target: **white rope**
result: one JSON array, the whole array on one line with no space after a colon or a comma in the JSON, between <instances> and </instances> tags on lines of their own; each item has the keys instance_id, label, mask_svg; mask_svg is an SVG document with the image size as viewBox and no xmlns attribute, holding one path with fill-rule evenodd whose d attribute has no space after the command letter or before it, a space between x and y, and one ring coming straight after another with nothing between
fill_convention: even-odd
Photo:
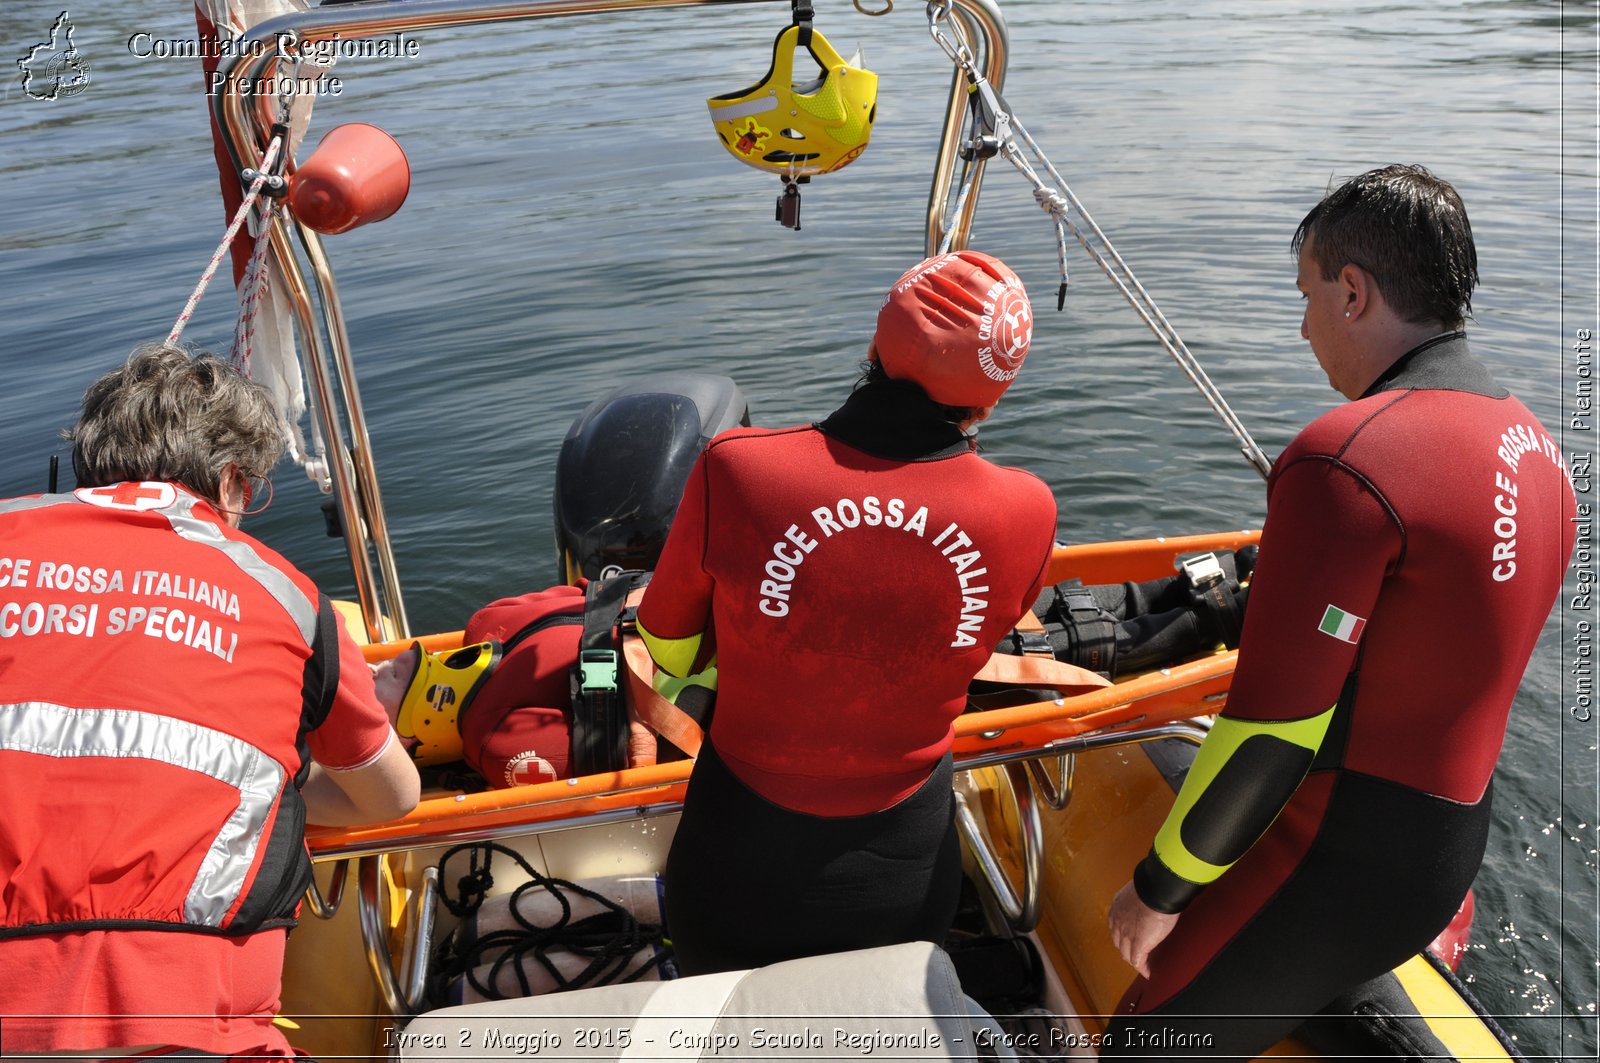
<instances>
[{"instance_id":1,"label":"white rope","mask_svg":"<svg viewBox=\"0 0 1600 1063\"><path fill-rule=\"evenodd\" d=\"M939 248L939 254L947 254L952 246L956 228L955 220L961 218L973 184L972 176L976 169L969 160L964 167L955 203Z\"/></svg>"},{"instance_id":2,"label":"white rope","mask_svg":"<svg viewBox=\"0 0 1600 1063\"><path fill-rule=\"evenodd\" d=\"M230 245L270 177L270 172L283 145L283 136L273 138L264 155L258 172L194 291L178 317L166 341L168 345L176 345L222 260L228 252Z\"/></svg>"},{"instance_id":3,"label":"white rope","mask_svg":"<svg viewBox=\"0 0 1600 1063\"><path fill-rule=\"evenodd\" d=\"M262 213L258 221L257 236L243 279L239 313L236 324L232 362L245 376L250 376L251 356L257 313L267 293L268 281L266 254L269 245L276 201L269 198L264 201Z\"/></svg>"},{"instance_id":4,"label":"white rope","mask_svg":"<svg viewBox=\"0 0 1600 1063\"><path fill-rule=\"evenodd\" d=\"M1063 294L1068 282L1065 235L1068 229L1100 268L1198 390L1240 446L1242 454L1264 479L1270 474L1271 464L1174 328L1058 172L1001 97L982 76L958 20L949 18L952 4L936 0L928 5L929 29L935 41L966 75L975 100L989 105L995 111L995 130L999 151L1033 186L1036 202L1051 215L1056 228ZM1054 189L1040 177L1018 146L1019 139L1050 177ZM952 226L967 198L969 187L964 174ZM954 43L942 33L939 23L948 20L955 38ZM1089 235L1071 220L1075 211ZM974 121L974 140L984 134ZM947 231L943 244L948 247L952 235Z\"/></svg>"}]
</instances>

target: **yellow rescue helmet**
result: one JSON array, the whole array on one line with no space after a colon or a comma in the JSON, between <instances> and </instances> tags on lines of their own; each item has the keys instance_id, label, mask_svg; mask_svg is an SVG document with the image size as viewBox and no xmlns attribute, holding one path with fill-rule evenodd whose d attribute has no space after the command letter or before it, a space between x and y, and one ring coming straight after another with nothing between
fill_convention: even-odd
<instances>
[{"instance_id":1,"label":"yellow rescue helmet","mask_svg":"<svg viewBox=\"0 0 1600 1063\"><path fill-rule=\"evenodd\" d=\"M842 59L819 31L794 24L780 32L774 42L772 64L763 80L746 90L710 98L707 102L713 124L725 148L743 163L793 179L838 170L860 156L869 141L874 120L878 75L859 66L859 56L848 62ZM796 48L806 46L822 75L809 83L795 84L793 71Z\"/></svg>"},{"instance_id":2,"label":"yellow rescue helmet","mask_svg":"<svg viewBox=\"0 0 1600 1063\"><path fill-rule=\"evenodd\" d=\"M425 766L449 763L463 758L463 746L457 723L459 716L499 663L503 651L500 642L488 641L438 653L424 652L420 643L415 643L408 652L417 658L417 666L402 698L395 726L398 733L410 749L415 763Z\"/></svg>"}]
</instances>

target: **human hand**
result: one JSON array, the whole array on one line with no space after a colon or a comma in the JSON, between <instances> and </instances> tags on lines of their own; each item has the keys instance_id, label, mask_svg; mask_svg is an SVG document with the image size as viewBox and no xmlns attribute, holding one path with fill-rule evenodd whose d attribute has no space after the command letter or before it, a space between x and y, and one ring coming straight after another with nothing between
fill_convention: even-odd
<instances>
[{"instance_id":1,"label":"human hand","mask_svg":"<svg viewBox=\"0 0 1600 1063\"><path fill-rule=\"evenodd\" d=\"M1148 956L1170 933L1179 919L1179 914L1169 914L1158 912L1144 904L1130 880L1113 898L1107 920L1113 940L1122 956L1143 977L1149 979Z\"/></svg>"},{"instance_id":2,"label":"human hand","mask_svg":"<svg viewBox=\"0 0 1600 1063\"><path fill-rule=\"evenodd\" d=\"M628 743L628 767L640 767L654 765L657 761L657 748L656 735L640 718L631 701L628 707L629 726Z\"/></svg>"}]
</instances>

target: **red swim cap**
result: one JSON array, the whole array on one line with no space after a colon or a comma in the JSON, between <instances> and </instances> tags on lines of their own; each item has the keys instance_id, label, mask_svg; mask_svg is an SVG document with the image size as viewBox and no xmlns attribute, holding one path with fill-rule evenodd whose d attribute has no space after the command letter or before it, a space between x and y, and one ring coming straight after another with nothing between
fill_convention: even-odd
<instances>
[{"instance_id":1,"label":"red swim cap","mask_svg":"<svg viewBox=\"0 0 1600 1063\"><path fill-rule=\"evenodd\" d=\"M955 406L987 407L995 404L1019 372L1031 340L1033 320L1030 304L1021 280L1001 261L980 251L964 250L924 260L902 276L889 291L880 310L874 344L888 377L917 382L935 402Z\"/></svg>"}]
</instances>

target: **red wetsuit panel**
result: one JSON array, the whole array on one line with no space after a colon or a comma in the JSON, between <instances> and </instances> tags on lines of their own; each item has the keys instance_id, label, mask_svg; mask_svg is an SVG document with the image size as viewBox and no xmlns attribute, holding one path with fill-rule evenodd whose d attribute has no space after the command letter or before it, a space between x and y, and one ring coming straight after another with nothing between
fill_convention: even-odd
<instances>
[{"instance_id":1,"label":"red wetsuit panel","mask_svg":"<svg viewBox=\"0 0 1600 1063\"><path fill-rule=\"evenodd\" d=\"M0 503L0 964L35 977L0 979L0 1013L58 1017L4 1020L5 1048L17 1050L175 1042L224 1054L284 1042L270 1025L281 971L282 930L263 930L237 938L171 931L192 924L226 927L247 905L265 905L271 919L293 910L304 854L292 777L299 769L306 680L312 669L338 668L331 708L308 742L331 767L368 764L393 739L368 670L346 634L333 638L315 586L280 556L222 522L210 505L170 483L125 485ZM108 919L167 929L94 929ZM39 933L61 924L78 924L70 932Z\"/></svg>"},{"instance_id":2,"label":"red wetsuit panel","mask_svg":"<svg viewBox=\"0 0 1600 1063\"><path fill-rule=\"evenodd\" d=\"M1513 696L1559 587L1574 540L1574 500L1555 442L1520 401L1457 390L1389 390L1336 409L1309 426L1278 460L1269 487L1269 509L1227 716L1275 721L1311 716L1334 704L1352 670L1358 683L1347 710L1344 767L1467 804L1481 798L1499 753ZM1364 623L1353 641L1321 630L1331 606Z\"/></svg>"},{"instance_id":3,"label":"red wetsuit panel","mask_svg":"<svg viewBox=\"0 0 1600 1063\"><path fill-rule=\"evenodd\" d=\"M936 460L906 461L877 457L812 427L783 430L736 430L717 437L693 469L658 569L640 608L640 625L657 637L685 638L715 626L720 691L711 737L728 768L751 789L783 807L819 815L854 815L885 808L918 788L952 743L952 721L962 711L968 681L1039 592L1055 532L1055 501L1045 484L1026 472L994 466L968 450Z\"/></svg>"}]
</instances>

